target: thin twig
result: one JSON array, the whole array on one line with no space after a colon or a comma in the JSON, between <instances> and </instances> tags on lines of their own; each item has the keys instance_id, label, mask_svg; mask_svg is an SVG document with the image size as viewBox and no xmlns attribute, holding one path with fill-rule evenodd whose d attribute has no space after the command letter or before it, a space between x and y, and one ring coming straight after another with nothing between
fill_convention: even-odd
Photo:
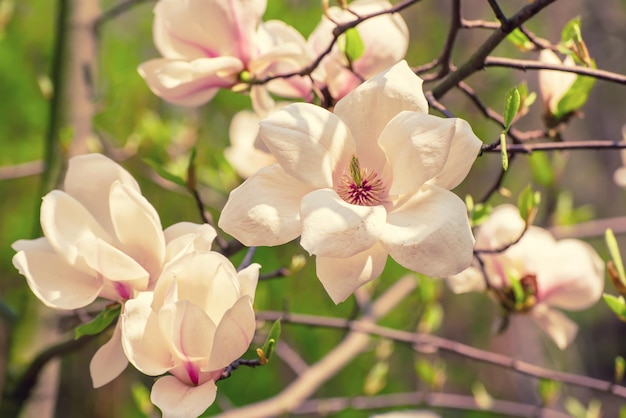
<instances>
[{"instance_id":1,"label":"thin twig","mask_svg":"<svg viewBox=\"0 0 626 418\"><path fill-rule=\"evenodd\" d=\"M124 0L107 10L102 13L99 17L94 20L94 29L97 30L101 27L100 26L108 21L113 19L126 12L135 6L148 1L156 1L154 0Z\"/></svg>"},{"instance_id":2,"label":"thin twig","mask_svg":"<svg viewBox=\"0 0 626 418\"><path fill-rule=\"evenodd\" d=\"M581 150L607 150L622 149L626 148L626 141L594 140L587 140L585 141L580 141L558 142L513 144L507 145L507 151L512 154L520 153L523 154L530 154L537 151ZM481 149L481 153L491 152L496 153L500 153L500 144L493 143L493 144L484 145Z\"/></svg>"},{"instance_id":3,"label":"thin twig","mask_svg":"<svg viewBox=\"0 0 626 418\"><path fill-rule=\"evenodd\" d=\"M506 31L508 30L510 23L503 11L501 9L499 5L496 0L488 0L488 2L494 13L496 17L500 23L503 30Z\"/></svg>"}]
</instances>

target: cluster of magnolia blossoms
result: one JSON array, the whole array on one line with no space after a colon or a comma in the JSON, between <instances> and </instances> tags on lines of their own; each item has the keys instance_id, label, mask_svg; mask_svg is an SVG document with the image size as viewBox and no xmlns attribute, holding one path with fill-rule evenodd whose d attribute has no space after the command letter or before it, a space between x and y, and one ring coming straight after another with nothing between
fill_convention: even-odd
<instances>
[{"instance_id":1,"label":"cluster of magnolia blossoms","mask_svg":"<svg viewBox=\"0 0 626 418\"><path fill-rule=\"evenodd\" d=\"M456 293L489 290L496 300L508 313L526 313L562 349L566 348L576 336L578 326L561 312L552 307L570 310L580 310L588 308L600 299L604 286L604 263L590 245L582 241L574 239L555 240L549 232L539 227L531 226L527 228L516 207L509 205L503 205L494 209L489 218L480 228L476 236L476 249L482 260L483 266L473 266L461 273L448 278L448 286Z\"/></svg>"},{"instance_id":2,"label":"cluster of magnolia blossoms","mask_svg":"<svg viewBox=\"0 0 626 418\"><path fill-rule=\"evenodd\" d=\"M168 372L172 375L160 378L152 388L151 400L169 417L195 417L204 411L215 399L215 382L224 368L246 351L256 330L252 305L259 267L256 263L237 273L229 260L210 249L217 232L210 226L181 222L163 230L156 210L142 195L137 183L129 173L108 158L98 154L91 154L70 159L63 190L55 190L44 196L41 208L41 226L45 237L33 240L19 240L12 245L16 252L13 262L37 297L49 307L68 310L82 308L101 298L122 304L122 320L117 322L112 338L96 352L89 366L94 387L100 387L117 377L130 362L147 375L157 376Z\"/></svg>"},{"instance_id":3,"label":"cluster of magnolia blossoms","mask_svg":"<svg viewBox=\"0 0 626 418\"><path fill-rule=\"evenodd\" d=\"M450 191L464 179L472 165L481 145L468 124L461 119L445 119L429 115L427 102L422 91L422 80L402 61L362 84L338 102L333 113L312 104L295 103L276 111L261 122L260 136L277 161L253 175L231 193L219 219L219 226L247 246L273 246L283 244L299 237L301 246L316 258L317 275L335 304L344 300L358 287L378 277L383 271L388 255L404 267L434 277L442 277L457 273L471 264L474 239L470 229L465 206L460 198Z\"/></svg>"}]
</instances>

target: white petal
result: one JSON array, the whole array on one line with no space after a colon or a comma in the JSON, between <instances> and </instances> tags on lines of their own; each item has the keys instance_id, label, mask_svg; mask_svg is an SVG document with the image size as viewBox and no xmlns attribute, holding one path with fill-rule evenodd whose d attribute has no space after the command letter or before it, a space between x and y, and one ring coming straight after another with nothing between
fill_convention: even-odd
<instances>
[{"instance_id":1,"label":"white petal","mask_svg":"<svg viewBox=\"0 0 626 418\"><path fill-rule=\"evenodd\" d=\"M160 329L157 315L152 309L152 292L143 292L133 299L126 301L121 317L122 327L122 342L124 350L130 362L142 373L152 376L160 375L174 367L172 358Z\"/></svg>"},{"instance_id":2,"label":"white petal","mask_svg":"<svg viewBox=\"0 0 626 418\"><path fill-rule=\"evenodd\" d=\"M93 302L99 294L103 285L102 279L86 274L70 265L54 251L45 238L40 238L36 240L20 240L13 244L13 248L20 251L13 257L13 264L26 279L29 286L35 295L47 306L58 309L76 309L84 307Z\"/></svg>"},{"instance_id":3,"label":"white petal","mask_svg":"<svg viewBox=\"0 0 626 418\"><path fill-rule=\"evenodd\" d=\"M356 289L364 284L377 278L383 272L386 262L388 253L379 243L367 250L347 258L316 257L316 269L317 275L331 299L337 304L348 298Z\"/></svg>"},{"instance_id":4,"label":"white petal","mask_svg":"<svg viewBox=\"0 0 626 418\"><path fill-rule=\"evenodd\" d=\"M240 284L241 296L250 296L254 302L254 300L256 287L258 282L259 271L261 266L256 263L254 263L244 269L239 271L237 274Z\"/></svg>"},{"instance_id":5,"label":"white petal","mask_svg":"<svg viewBox=\"0 0 626 418\"><path fill-rule=\"evenodd\" d=\"M559 102L575 81L578 76L574 73L550 70L540 70L538 75L539 89L544 103L551 113L556 113ZM539 60L545 63L570 66L575 66L574 62L570 59L563 62L557 57L555 53L548 49L543 49L540 53Z\"/></svg>"},{"instance_id":6,"label":"white petal","mask_svg":"<svg viewBox=\"0 0 626 418\"><path fill-rule=\"evenodd\" d=\"M344 170L355 152L354 143L349 131L340 119L325 109L308 103L295 103L277 111L261 122L260 127L260 136L285 172L307 185L316 188L332 187L335 181L339 180Z\"/></svg>"},{"instance_id":7,"label":"white petal","mask_svg":"<svg viewBox=\"0 0 626 418\"><path fill-rule=\"evenodd\" d=\"M328 189L321 189L312 192L303 197L301 209L302 223L301 246L311 254L327 257L340 258L350 257L368 249L375 245L385 228L386 210L382 205L374 206L361 206L349 204L340 198L335 191Z\"/></svg>"},{"instance_id":8,"label":"white petal","mask_svg":"<svg viewBox=\"0 0 626 418\"><path fill-rule=\"evenodd\" d=\"M510 204L503 204L494 208L489 217L481 226L476 236L476 249L485 250L497 249L517 241L523 232L525 227L525 222L520 216L518 208Z\"/></svg>"},{"instance_id":9,"label":"white petal","mask_svg":"<svg viewBox=\"0 0 626 418\"><path fill-rule=\"evenodd\" d=\"M237 76L243 68L243 64L238 59L231 57L218 57L216 58L201 58L190 62L178 60L162 59L151 60L140 65L138 69L139 73L146 81L154 94L171 103L183 106L198 106L210 101L220 88L231 88L237 81Z\"/></svg>"},{"instance_id":10,"label":"white petal","mask_svg":"<svg viewBox=\"0 0 626 418\"><path fill-rule=\"evenodd\" d=\"M445 119L421 113L403 111L391 120L380 134L379 143L387 155L388 165L393 171L393 181L389 193L393 195L399 195L417 190L421 185L441 172L447 160L455 130L455 119Z\"/></svg>"},{"instance_id":11,"label":"white petal","mask_svg":"<svg viewBox=\"0 0 626 418\"><path fill-rule=\"evenodd\" d=\"M154 384L151 391L151 400L153 404L160 408L163 414L163 418L196 418L202 414L214 401L216 396L217 388L215 384L212 380L197 386L189 386L183 383L173 376L166 376L157 380Z\"/></svg>"},{"instance_id":12,"label":"white petal","mask_svg":"<svg viewBox=\"0 0 626 418\"><path fill-rule=\"evenodd\" d=\"M561 350L565 349L575 338L579 327L563 313L555 309L551 309L544 304L539 304L530 313L532 317L540 328L550 337Z\"/></svg>"},{"instance_id":13,"label":"white petal","mask_svg":"<svg viewBox=\"0 0 626 418\"><path fill-rule=\"evenodd\" d=\"M108 231L113 231L109 210L109 192L113 183L117 181L136 192L141 193L139 186L134 178L121 166L104 155L98 154L89 154L71 158L68 163L68 167L64 182L64 191L80 202L102 227Z\"/></svg>"},{"instance_id":14,"label":"white petal","mask_svg":"<svg viewBox=\"0 0 626 418\"><path fill-rule=\"evenodd\" d=\"M251 342L255 332L256 327L255 316L252 306L252 299L248 296L244 296L237 301L225 314L219 324L215 333L210 360L205 370L216 370L227 366L246 352Z\"/></svg>"},{"instance_id":15,"label":"white petal","mask_svg":"<svg viewBox=\"0 0 626 418\"><path fill-rule=\"evenodd\" d=\"M278 164L263 168L230 193L229 199L223 209L218 224L220 228L247 246L270 246L281 245L294 239L300 235L300 201L311 189L288 175Z\"/></svg>"},{"instance_id":16,"label":"white petal","mask_svg":"<svg viewBox=\"0 0 626 418\"><path fill-rule=\"evenodd\" d=\"M362 84L338 102L335 107L334 112L342 121L346 123L356 143L358 156L367 167L377 172L381 172L385 162L385 157L375 145L381 132L390 120L402 111L413 111L423 113L428 113L428 105L422 90L422 80L412 72L405 60L401 61Z\"/></svg>"},{"instance_id":17,"label":"white petal","mask_svg":"<svg viewBox=\"0 0 626 418\"><path fill-rule=\"evenodd\" d=\"M188 222L179 222L165 229L164 236L167 243L166 248L166 259L168 262L181 255L197 250L210 251L214 240L218 236L216 231L210 224L199 224Z\"/></svg>"},{"instance_id":18,"label":"white petal","mask_svg":"<svg viewBox=\"0 0 626 418\"><path fill-rule=\"evenodd\" d=\"M400 264L416 272L435 277L443 277L461 272L470 265L473 257L473 247L474 241L469 224L464 203L455 195L447 190L438 187L425 185L419 192L407 198L388 214L387 225L381 240L391 257Z\"/></svg>"},{"instance_id":19,"label":"white petal","mask_svg":"<svg viewBox=\"0 0 626 418\"><path fill-rule=\"evenodd\" d=\"M614 172L613 179L616 185L622 188L626 188L626 167L620 167Z\"/></svg>"},{"instance_id":20,"label":"white petal","mask_svg":"<svg viewBox=\"0 0 626 418\"><path fill-rule=\"evenodd\" d=\"M453 139L444 168L428 183L451 190L459 185L465 178L469 172L482 145L482 141L474 134L470 125L465 121L461 119L455 119L455 131Z\"/></svg>"},{"instance_id":21,"label":"white petal","mask_svg":"<svg viewBox=\"0 0 626 418\"><path fill-rule=\"evenodd\" d=\"M484 277L479 268L473 267L469 267L460 273L449 276L445 279L448 287L452 292L458 294L472 292L481 292L486 290L486 282Z\"/></svg>"},{"instance_id":22,"label":"white petal","mask_svg":"<svg viewBox=\"0 0 626 418\"><path fill-rule=\"evenodd\" d=\"M128 360L123 350L121 338L122 333L121 326L121 322L118 322L115 327L114 332L110 340L97 350L91 360L89 368L94 388L98 388L108 383L113 380L123 372L128 365Z\"/></svg>"},{"instance_id":23,"label":"white petal","mask_svg":"<svg viewBox=\"0 0 626 418\"><path fill-rule=\"evenodd\" d=\"M241 111L236 114L231 121L229 133L230 141L232 145L224 150L225 157L238 174L244 179L248 178L257 171L276 162L275 158L263 145L264 150L259 149L255 146L258 136L260 118L254 112L246 111Z\"/></svg>"}]
</instances>

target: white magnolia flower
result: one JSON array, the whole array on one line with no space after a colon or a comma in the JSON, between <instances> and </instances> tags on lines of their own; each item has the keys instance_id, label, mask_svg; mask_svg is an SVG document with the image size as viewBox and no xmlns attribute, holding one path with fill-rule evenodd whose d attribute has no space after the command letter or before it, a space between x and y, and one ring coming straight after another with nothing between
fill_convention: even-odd
<instances>
[{"instance_id":1,"label":"white magnolia flower","mask_svg":"<svg viewBox=\"0 0 626 418\"><path fill-rule=\"evenodd\" d=\"M196 417L203 413L214 401L217 389L215 383L226 367L246 352L255 332L255 317L252 306L260 265L254 264L238 273L228 259L216 252L197 251L178 258L166 267L153 292L144 292L134 299L127 302L122 318L123 347L131 363L139 370L148 375L157 376L169 371L170 375L159 378L153 386L151 392L151 401L162 410L164 418L177 418Z\"/></svg>"},{"instance_id":2,"label":"white magnolia flower","mask_svg":"<svg viewBox=\"0 0 626 418\"><path fill-rule=\"evenodd\" d=\"M216 234L212 226L182 223L171 226L164 233L156 209L143 197L135 179L118 164L100 154L90 154L70 159L63 190L55 190L44 196L41 208L41 226L45 237L32 240L19 240L12 245L17 252L12 263L24 275L31 290L43 303L52 308L70 310L85 307L99 297L123 303L138 292L152 289L166 262L194 249L209 249ZM111 340L97 351L90 366L94 387L102 386L119 375L128 364L121 348L120 333L117 327Z\"/></svg>"},{"instance_id":3,"label":"white magnolia flower","mask_svg":"<svg viewBox=\"0 0 626 418\"><path fill-rule=\"evenodd\" d=\"M365 21L356 27L363 43L364 53L350 65L338 42L332 50L322 61L318 67L313 73L313 78L323 87L327 87L332 97L336 100L340 99L363 82L404 58L408 47L409 39L408 27L399 13L382 15ZM349 4L349 11L338 7L332 7L328 9L328 14L334 22L340 24L352 21L356 18L351 11L362 16L389 9L393 6L386 0L357 0ZM316 56L326 50L333 37L332 32L336 25L328 17L324 16L318 25L308 38L308 43Z\"/></svg>"},{"instance_id":4,"label":"white magnolia flower","mask_svg":"<svg viewBox=\"0 0 626 418\"><path fill-rule=\"evenodd\" d=\"M316 255L317 274L331 298L337 303L346 299L356 288L380 275L389 255L403 266L427 275L441 277L460 272L471 263L473 240L463 202L449 190L464 180L482 144L465 121L458 119L444 119L427 114L428 106L422 91L422 82L403 61L361 85L337 103L334 114L320 107L304 103L292 104L274 113L261 123L260 136L279 162L256 173L231 193L219 221L220 227L247 246L271 246L283 244L301 236L301 245L311 254Z\"/></svg>"},{"instance_id":5,"label":"white magnolia flower","mask_svg":"<svg viewBox=\"0 0 626 418\"><path fill-rule=\"evenodd\" d=\"M154 10L153 38L156 46L163 58L151 60L140 65L139 72L154 93L168 102L186 106L197 106L210 101L220 88L231 88L249 77L263 78L272 75L298 71L312 61L305 39L293 28L280 21L261 22L266 6L266 0L235 0L231 1L211 0L159 0ZM309 79L301 77L291 77L270 82L267 86L273 93L288 97L309 97L311 88ZM268 96L264 87L256 86L251 90L254 107L262 107Z\"/></svg>"},{"instance_id":6,"label":"white magnolia flower","mask_svg":"<svg viewBox=\"0 0 626 418\"><path fill-rule=\"evenodd\" d=\"M559 348L564 349L573 341L577 332L577 325L554 307L569 310L580 310L588 308L600 299L604 286L604 264L591 246L581 240L567 239L556 241L548 231L531 225L519 241L504 251L492 254L486 253L481 254L487 278L484 278L478 267L471 267L459 274L448 278L448 286L456 293L486 290L486 279L488 281L495 297L504 307L512 312L526 313L536 322L538 326L552 338ZM476 249L481 250L495 250L516 241L524 231L524 222L513 205L502 205L494 209L490 217L480 228L476 236ZM518 281L525 293L524 301L517 301L511 283L512 279Z\"/></svg>"},{"instance_id":7,"label":"white magnolia flower","mask_svg":"<svg viewBox=\"0 0 626 418\"><path fill-rule=\"evenodd\" d=\"M540 70L538 75L539 87L540 92L545 109L552 115L558 114L558 104L577 79L577 74L569 72L550 70ZM540 51L539 60L547 64L563 65L573 67L575 63L572 57L568 55L562 63L558 57L554 52L548 49L544 49Z\"/></svg>"}]
</instances>

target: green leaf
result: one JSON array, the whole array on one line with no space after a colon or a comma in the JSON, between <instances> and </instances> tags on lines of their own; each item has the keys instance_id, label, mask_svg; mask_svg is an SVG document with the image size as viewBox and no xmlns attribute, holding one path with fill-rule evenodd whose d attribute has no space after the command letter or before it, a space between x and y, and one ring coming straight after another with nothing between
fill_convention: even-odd
<instances>
[{"instance_id":1,"label":"green leaf","mask_svg":"<svg viewBox=\"0 0 626 418\"><path fill-rule=\"evenodd\" d=\"M625 371L626 371L626 361L623 357L619 356L616 356L614 361L615 367L615 372L614 381L616 384L620 384L623 379Z\"/></svg>"},{"instance_id":2,"label":"green leaf","mask_svg":"<svg viewBox=\"0 0 626 418\"><path fill-rule=\"evenodd\" d=\"M160 164L153 160L145 158L143 161L156 171L158 175L165 179L170 181L187 189L187 183L184 179L165 170Z\"/></svg>"},{"instance_id":3,"label":"green leaf","mask_svg":"<svg viewBox=\"0 0 626 418\"><path fill-rule=\"evenodd\" d=\"M344 33L345 41L344 52L350 64L354 63L354 62L364 54L365 48L363 41L359 32L356 28L350 28Z\"/></svg>"},{"instance_id":4,"label":"green leaf","mask_svg":"<svg viewBox=\"0 0 626 418\"><path fill-rule=\"evenodd\" d=\"M617 297L609 294L603 294L603 299L609 308L617 315L620 320L626 321L626 302L622 296Z\"/></svg>"},{"instance_id":5,"label":"green leaf","mask_svg":"<svg viewBox=\"0 0 626 418\"><path fill-rule=\"evenodd\" d=\"M570 20L564 27L562 31L561 38L561 42L563 45L567 45L572 42L582 42L581 20L579 16Z\"/></svg>"},{"instance_id":6,"label":"green leaf","mask_svg":"<svg viewBox=\"0 0 626 418\"><path fill-rule=\"evenodd\" d=\"M137 382L131 384L131 392L132 398L138 410L142 415L142 417L149 417L154 415L154 410L155 408L150 399L150 392L144 384Z\"/></svg>"},{"instance_id":7,"label":"green leaf","mask_svg":"<svg viewBox=\"0 0 626 418\"><path fill-rule=\"evenodd\" d=\"M626 406L624 406L620 408L619 413L619 418L626 418Z\"/></svg>"},{"instance_id":8,"label":"green leaf","mask_svg":"<svg viewBox=\"0 0 626 418\"><path fill-rule=\"evenodd\" d=\"M502 132L500 136L501 157L502 161L502 166L505 171L508 170L509 161L508 158L508 153L506 143L506 136L505 132Z\"/></svg>"},{"instance_id":9,"label":"green leaf","mask_svg":"<svg viewBox=\"0 0 626 418\"><path fill-rule=\"evenodd\" d=\"M525 221L528 225L532 224L537 211L537 208L540 202L540 192L534 192L530 184L521 191L519 195L517 204L520 215Z\"/></svg>"},{"instance_id":10,"label":"green leaf","mask_svg":"<svg viewBox=\"0 0 626 418\"><path fill-rule=\"evenodd\" d=\"M520 93L517 87L514 87L508 91L506 96L504 112L504 118L505 132L508 132L510 126L518 112L520 107L521 98Z\"/></svg>"},{"instance_id":11,"label":"green leaf","mask_svg":"<svg viewBox=\"0 0 626 418\"><path fill-rule=\"evenodd\" d=\"M565 94L558 103L554 116L558 119L580 108L585 104L594 85L595 85L596 79L592 77L579 75L568 91ZM595 62L591 67L595 69Z\"/></svg>"},{"instance_id":12,"label":"green leaf","mask_svg":"<svg viewBox=\"0 0 626 418\"><path fill-rule=\"evenodd\" d=\"M388 361L380 361L376 363L368 373L365 379L364 386L364 393L369 396L375 395L382 390L386 386L387 382L387 378L389 370L389 365Z\"/></svg>"},{"instance_id":13,"label":"green leaf","mask_svg":"<svg viewBox=\"0 0 626 418\"><path fill-rule=\"evenodd\" d=\"M554 405L559 395L561 387L561 383L557 381L548 379L540 379L538 389L539 394L542 401L542 405Z\"/></svg>"},{"instance_id":14,"label":"green leaf","mask_svg":"<svg viewBox=\"0 0 626 418\"><path fill-rule=\"evenodd\" d=\"M510 32L507 36L507 40L509 41L519 49L522 51L530 51L534 49L534 45L524 33L518 28L517 28Z\"/></svg>"},{"instance_id":15,"label":"green leaf","mask_svg":"<svg viewBox=\"0 0 626 418\"><path fill-rule=\"evenodd\" d=\"M536 152L531 154L528 158L531 170L533 181L543 186L552 186L555 182L555 177L553 169L546 152Z\"/></svg>"},{"instance_id":16,"label":"green leaf","mask_svg":"<svg viewBox=\"0 0 626 418\"><path fill-rule=\"evenodd\" d=\"M422 316L421 317L417 328L419 333L431 333L437 330L440 326L443 320L444 312L441 304L437 303L432 303L427 305Z\"/></svg>"},{"instance_id":17,"label":"green leaf","mask_svg":"<svg viewBox=\"0 0 626 418\"><path fill-rule=\"evenodd\" d=\"M436 373L434 368L429 361L424 359L420 358L415 362L415 369L419 378L427 385L430 387L432 387L434 383Z\"/></svg>"},{"instance_id":18,"label":"green leaf","mask_svg":"<svg viewBox=\"0 0 626 418\"><path fill-rule=\"evenodd\" d=\"M611 258L618 273L619 279L626 287L626 274L621 256L620 250L616 239L613 232L610 228L605 231L605 239Z\"/></svg>"},{"instance_id":19,"label":"green leaf","mask_svg":"<svg viewBox=\"0 0 626 418\"><path fill-rule=\"evenodd\" d=\"M277 342L278 342L281 332L281 323L279 318L273 324L262 348L265 358L269 361L272 356Z\"/></svg>"},{"instance_id":20,"label":"green leaf","mask_svg":"<svg viewBox=\"0 0 626 418\"><path fill-rule=\"evenodd\" d=\"M77 339L86 335L96 335L102 332L119 317L121 310L121 304L108 305L98 316L88 323L78 326L75 330L75 338Z\"/></svg>"},{"instance_id":21,"label":"green leaf","mask_svg":"<svg viewBox=\"0 0 626 418\"><path fill-rule=\"evenodd\" d=\"M586 418L587 411L583 404L574 397L568 397L565 401L564 406L567 412L574 418Z\"/></svg>"},{"instance_id":22,"label":"green leaf","mask_svg":"<svg viewBox=\"0 0 626 418\"><path fill-rule=\"evenodd\" d=\"M475 382L472 387L472 392L476 403L479 408L484 409L489 409L493 403L493 399L486 389L484 385L480 382Z\"/></svg>"}]
</instances>

